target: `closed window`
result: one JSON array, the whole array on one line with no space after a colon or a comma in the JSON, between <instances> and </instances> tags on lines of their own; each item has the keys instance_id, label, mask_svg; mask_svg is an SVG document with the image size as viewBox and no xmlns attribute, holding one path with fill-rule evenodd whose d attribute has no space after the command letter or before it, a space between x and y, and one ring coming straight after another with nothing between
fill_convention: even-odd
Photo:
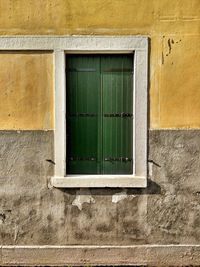
<instances>
[{"instance_id":1,"label":"closed window","mask_svg":"<svg viewBox=\"0 0 200 267\"><path fill-rule=\"evenodd\" d=\"M51 180L52 185L59 188L102 187L147 187L147 84L148 77L147 73L148 67L148 38L140 36L69 36L55 38L51 44L54 50L55 90L55 133L54 137L55 157L55 172Z\"/></svg>"},{"instance_id":2,"label":"closed window","mask_svg":"<svg viewBox=\"0 0 200 267\"><path fill-rule=\"evenodd\" d=\"M91 55L68 55L66 58L66 93L67 111L66 109L67 118L66 122L67 128L67 145L66 170L68 174L133 174L133 77L133 54Z\"/></svg>"}]
</instances>

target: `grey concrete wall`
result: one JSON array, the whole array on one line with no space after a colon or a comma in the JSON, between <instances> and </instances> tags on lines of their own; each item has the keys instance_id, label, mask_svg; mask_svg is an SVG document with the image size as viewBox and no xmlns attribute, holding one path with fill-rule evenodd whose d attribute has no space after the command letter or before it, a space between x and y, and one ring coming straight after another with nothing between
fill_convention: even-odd
<instances>
[{"instance_id":1,"label":"grey concrete wall","mask_svg":"<svg viewBox=\"0 0 200 267\"><path fill-rule=\"evenodd\" d=\"M0 131L0 244L5 245L87 245L122 245L145 244L198 244L200 240L200 181L199 177L200 169L200 130L155 130L149 132L149 176L147 189L77 189L56 189L49 186L49 178L53 173L54 166L53 162L53 131Z\"/></svg>"}]
</instances>

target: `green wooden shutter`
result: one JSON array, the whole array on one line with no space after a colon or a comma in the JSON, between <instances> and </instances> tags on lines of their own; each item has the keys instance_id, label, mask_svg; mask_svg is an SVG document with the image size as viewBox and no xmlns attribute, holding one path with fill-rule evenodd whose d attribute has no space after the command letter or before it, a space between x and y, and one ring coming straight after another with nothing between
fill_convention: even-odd
<instances>
[{"instance_id":1,"label":"green wooden shutter","mask_svg":"<svg viewBox=\"0 0 200 267\"><path fill-rule=\"evenodd\" d=\"M133 153L132 149L133 107L133 74L132 72L133 68L132 55L73 55L67 57L67 137L67 173L72 174L128 174L132 173L132 157Z\"/></svg>"},{"instance_id":2,"label":"green wooden shutter","mask_svg":"<svg viewBox=\"0 0 200 267\"><path fill-rule=\"evenodd\" d=\"M67 132L68 136L67 141L67 172L74 174L94 174L99 173L98 161L98 148L99 142L98 137L99 125L98 121L100 109L100 58L95 56L83 56L75 55L67 57L67 123Z\"/></svg>"},{"instance_id":3,"label":"green wooden shutter","mask_svg":"<svg viewBox=\"0 0 200 267\"><path fill-rule=\"evenodd\" d=\"M132 83L133 79L133 72L132 55L111 55L107 56L103 56L101 62L102 84L102 95L103 117L103 131L102 136L103 140L102 144L103 148L103 174L128 174L132 173L132 156L133 152L132 150L133 146L132 142L133 114L133 87Z\"/></svg>"}]
</instances>

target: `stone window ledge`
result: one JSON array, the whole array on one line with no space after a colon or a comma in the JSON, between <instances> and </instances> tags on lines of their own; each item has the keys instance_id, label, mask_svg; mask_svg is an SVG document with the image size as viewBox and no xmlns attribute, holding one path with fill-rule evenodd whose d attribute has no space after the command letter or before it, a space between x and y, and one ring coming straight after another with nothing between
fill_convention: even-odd
<instances>
[{"instance_id":1,"label":"stone window ledge","mask_svg":"<svg viewBox=\"0 0 200 267\"><path fill-rule=\"evenodd\" d=\"M118 187L131 188L145 188L147 185L147 181L146 177L139 176L125 175L79 175L81 176L75 175L70 175L65 177L61 177L55 176L51 178L51 185L58 188L90 188L99 188L110 187L114 188Z\"/></svg>"}]
</instances>

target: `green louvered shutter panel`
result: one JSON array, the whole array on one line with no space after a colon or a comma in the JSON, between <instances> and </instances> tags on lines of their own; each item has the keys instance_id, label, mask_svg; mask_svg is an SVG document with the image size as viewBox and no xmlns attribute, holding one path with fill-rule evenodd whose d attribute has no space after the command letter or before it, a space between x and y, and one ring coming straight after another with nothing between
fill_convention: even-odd
<instances>
[{"instance_id":1,"label":"green louvered shutter panel","mask_svg":"<svg viewBox=\"0 0 200 267\"><path fill-rule=\"evenodd\" d=\"M100 58L96 56L73 55L66 58L67 73L66 77L67 81L67 150L67 173L72 174L96 174L100 172L98 151L99 141L98 139L99 125L98 121L100 112Z\"/></svg>"},{"instance_id":2,"label":"green louvered shutter panel","mask_svg":"<svg viewBox=\"0 0 200 267\"><path fill-rule=\"evenodd\" d=\"M132 161L133 153L132 135L133 133L133 70L133 55L111 55L102 57L101 62L102 88L103 123L102 136L103 140L102 142L103 150L102 148L103 160L103 174L132 174L133 159Z\"/></svg>"},{"instance_id":3,"label":"green louvered shutter panel","mask_svg":"<svg viewBox=\"0 0 200 267\"><path fill-rule=\"evenodd\" d=\"M71 56L67 56L67 148L67 174L128 174L132 173L133 159L132 143L133 127L133 64L132 55L75 55Z\"/></svg>"}]
</instances>

